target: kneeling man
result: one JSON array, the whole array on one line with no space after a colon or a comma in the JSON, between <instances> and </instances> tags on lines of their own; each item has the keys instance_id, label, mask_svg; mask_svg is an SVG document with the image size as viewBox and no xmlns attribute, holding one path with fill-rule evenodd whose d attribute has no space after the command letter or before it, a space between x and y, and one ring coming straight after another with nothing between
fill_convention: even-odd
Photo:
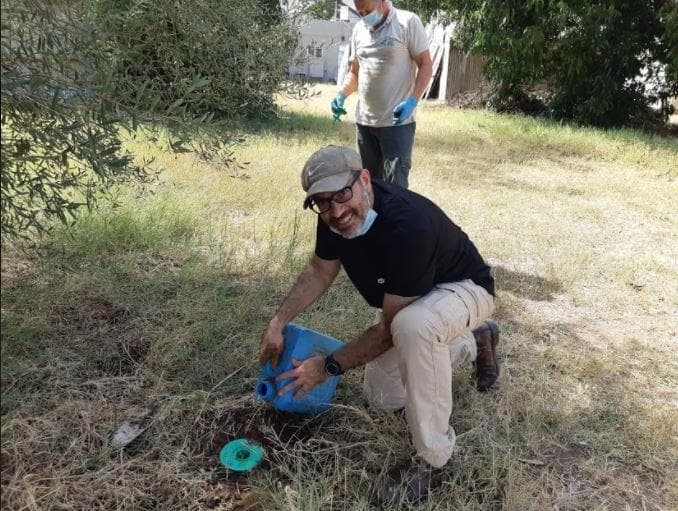
<instances>
[{"instance_id":1,"label":"kneeling man","mask_svg":"<svg viewBox=\"0 0 678 511\"><path fill-rule=\"evenodd\" d=\"M430 200L407 189L372 179L355 151L346 147L328 146L315 152L305 164L301 178L306 197L304 204L318 215L315 253L268 325L262 337L260 359L263 364L269 360L275 366L284 347L283 328L327 290L342 267L368 304L381 310L380 321L366 330L355 340L328 357L316 356L297 362L296 367L279 378L294 378L281 392L295 391L298 398L331 376L365 364L364 390L371 405L391 409L404 408L416 452L430 467L442 467L450 458L455 442L455 433L449 422L452 409L452 374L462 364L475 361L478 390L490 390L496 382L499 370L495 349L498 339L498 327L489 318L495 307L494 282L490 270L467 235Z\"/></svg>"}]
</instances>

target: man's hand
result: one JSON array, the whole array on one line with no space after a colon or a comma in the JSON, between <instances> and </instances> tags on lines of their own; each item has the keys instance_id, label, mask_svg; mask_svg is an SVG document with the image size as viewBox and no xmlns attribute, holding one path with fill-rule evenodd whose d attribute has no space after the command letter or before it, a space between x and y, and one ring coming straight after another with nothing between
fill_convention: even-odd
<instances>
[{"instance_id":1,"label":"man's hand","mask_svg":"<svg viewBox=\"0 0 678 511\"><path fill-rule=\"evenodd\" d=\"M345 96L344 92L340 90L331 104L331 108L333 115L333 125L341 121L341 116L347 114L346 110L343 106L344 104Z\"/></svg>"},{"instance_id":2,"label":"man's hand","mask_svg":"<svg viewBox=\"0 0 678 511\"><path fill-rule=\"evenodd\" d=\"M298 389L294 396L295 400L299 399L308 393L317 385L331 378L324 370L325 364L325 358L321 355L316 355L303 361L299 361L293 358L292 361L294 368L279 375L276 379L277 382L289 378L294 379L277 393L280 397L291 390Z\"/></svg>"},{"instance_id":3,"label":"man's hand","mask_svg":"<svg viewBox=\"0 0 678 511\"><path fill-rule=\"evenodd\" d=\"M338 115L344 114L347 112L344 108L345 95L343 91L339 90L337 93L336 97L332 100L331 105L331 110L333 114Z\"/></svg>"},{"instance_id":4,"label":"man's hand","mask_svg":"<svg viewBox=\"0 0 678 511\"><path fill-rule=\"evenodd\" d=\"M276 368L278 364L279 358L284 348L284 338L282 333L282 329L269 324L262 336L260 347L260 362L263 366L269 359L272 368Z\"/></svg>"},{"instance_id":5,"label":"man's hand","mask_svg":"<svg viewBox=\"0 0 678 511\"><path fill-rule=\"evenodd\" d=\"M276 369L281 354L284 348L284 342L283 331L287 323L291 321L327 290L340 270L341 264L339 260L323 260L314 254L306 267L298 277L292 289L288 294L263 333L260 346L260 360L262 364L270 360L271 366Z\"/></svg>"},{"instance_id":6,"label":"man's hand","mask_svg":"<svg viewBox=\"0 0 678 511\"><path fill-rule=\"evenodd\" d=\"M397 105L394 109L393 114L393 124L396 125L403 123L406 120L412 115L418 103L416 99L412 96L409 96L406 100Z\"/></svg>"}]
</instances>

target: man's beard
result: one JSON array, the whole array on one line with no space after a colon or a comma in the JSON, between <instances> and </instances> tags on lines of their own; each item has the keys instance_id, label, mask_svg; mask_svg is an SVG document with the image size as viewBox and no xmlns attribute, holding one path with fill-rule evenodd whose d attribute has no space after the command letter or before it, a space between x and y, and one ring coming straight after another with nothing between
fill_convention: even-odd
<instances>
[{"instance_id":1,"label":"man's beard","mask_svg":"<svg viewBox=\"0 0 678 511\"><path fill-rule=\"evenodd\" d=\"M345 234L339 231L341 236L346 239L352 239L356 238L361 231L364 224L366 220L366 215L364 214L360 216L354 215L360 222L353 230Z\"/></svg>"}]
</instances>

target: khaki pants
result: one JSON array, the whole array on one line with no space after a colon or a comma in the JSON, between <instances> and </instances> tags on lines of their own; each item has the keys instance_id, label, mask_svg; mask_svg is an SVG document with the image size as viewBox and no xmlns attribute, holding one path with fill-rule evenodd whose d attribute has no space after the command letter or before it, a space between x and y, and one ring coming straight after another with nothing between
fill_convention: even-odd
<instances>
[{"instance_id":1,"label":"khaki pants","mask_svg":"<svg viewBox=\"0 0 678 511\"><path fill-rule=\"evenodd\" d=\"M392 321L391 330L394 347L365 365L364 391L371 405L381 408L394 409L405 407L407 420L417 454L434 467L440 467L446 464L450 457L456 440L454 429L448 424L452 409L452 373L463 364L475 360L477 351L472 331L491 315L494 309L494 297L471 280L437 285L430 293L418 299L400 311Z\"/></svg>"}]
</instances>

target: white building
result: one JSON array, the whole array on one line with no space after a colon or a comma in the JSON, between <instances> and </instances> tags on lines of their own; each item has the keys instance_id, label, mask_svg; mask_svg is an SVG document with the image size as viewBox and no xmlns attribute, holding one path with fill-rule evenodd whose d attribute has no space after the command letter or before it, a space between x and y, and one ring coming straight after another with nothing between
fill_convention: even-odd
<instances>
[{"instance_id":1,"label":"white building","mask_svg":"<svg viewBox=\"0 0 678 511\"><path fill-rule=\"evenodd\" d=\"M336 82L339 68L340 56L348 46L353 26L349 22L334 20L311 20L299 27L299 47L295 65L290 66L289 75L293 78L316 81Z\"/></svg>"},{"instance_id":2,"label":"white building","mask_svg":"<svg viewBox=\"0 0 678 511\"><path fill-rule=\"evenodd\" d=\"M299 25L299 44L294 65L290 66L288 73L291 78L314 81L321 81L337 83L337 79L343 77L344 71L341 67L346 65L348 45L353 27L360 17L353 8L353 2L349 1L336 3L336 16L331 20L303 19ZM287 4L288 9L295 8Z\"/></svg>"}]
</instances>

